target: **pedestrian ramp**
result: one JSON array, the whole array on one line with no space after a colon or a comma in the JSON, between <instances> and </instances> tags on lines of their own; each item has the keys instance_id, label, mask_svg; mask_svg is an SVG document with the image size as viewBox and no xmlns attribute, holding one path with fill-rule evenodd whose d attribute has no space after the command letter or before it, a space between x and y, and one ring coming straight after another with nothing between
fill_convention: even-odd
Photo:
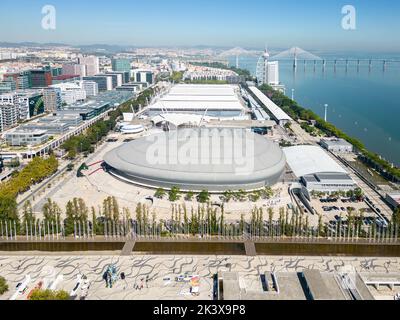
<instances>
[{"instance_id":1,"label":"pedestrian ramp","mask_svg":"<svg viewBox=\"0 0 400 320\"><path fill-rule=\"evenodd\" d=\"M244 243L245 247L245 251L247 256L255 256L257 255L256 250L255 243L250 241L247 241Z\"/></svg>"},{"instance_id":2,"label":"pedestrian ramp","mask_svg":"<svg viewBox=\"0 0 400 320\"><path fill-rule=\"evenodd\" d=\"M136 240L127 240L121 252L121 256L130 256L132 252L136 242L134 241Z\"/></svg>"}]
</instances>

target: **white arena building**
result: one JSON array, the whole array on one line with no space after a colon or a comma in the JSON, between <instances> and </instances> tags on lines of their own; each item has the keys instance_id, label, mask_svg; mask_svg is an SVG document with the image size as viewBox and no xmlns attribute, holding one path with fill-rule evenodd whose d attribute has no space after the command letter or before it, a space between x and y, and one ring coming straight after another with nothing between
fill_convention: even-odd
<instances>
[{"instance_id":1,"label":"white arena building","mask_svg":"<svg viewBox=\"0 0 400 320\"><path fill-rule=\"evenodd\" d=\"M140 138L125 144L107 153L104 157L108 172L117 178L126 182L146 187L170 189L175 186L184 191L200 191L205 189L211 192L223 192L229 190L252 190L259 189L276 184L284 172L286 161L284 154L278 145L263 137L246 130L222 128L206 129L181 129Z\"/></svg>"},{"instance_id":2,"label":"white arena building","mask_svg":"<svg viewBox=\"0 0 400 320\"><path fill-rule=\"evenodd\" d=\"M234 119L242 120L249 118L246 114L246 107L241 97L239 85L205 85L183 84L179 84L172 87L169 92L160 98L146 109L146 113L151 117L164 113L196 114L215 118Z\"/></svg>"},{"instance_id":3,"label":"white arena building","mask_svg":"<svg viewBox=\"0 0 400 320\"><path fill-rule=\"evenodd\" d=\"M282 149L287 159L287 162L294 174L302 183L308 193L312 191L326 192L329 193L340 191L347 191L357 189L357 185L351 178L346 170L337 163L321 148L317 146L311 146L304 145L300 146L296 146Z\"/></svg>"}]
</instances>

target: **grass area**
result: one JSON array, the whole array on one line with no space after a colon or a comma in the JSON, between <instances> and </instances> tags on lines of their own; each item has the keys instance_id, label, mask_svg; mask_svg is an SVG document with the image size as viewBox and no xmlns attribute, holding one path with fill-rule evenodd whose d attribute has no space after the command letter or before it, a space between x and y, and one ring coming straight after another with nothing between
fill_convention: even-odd
<instances>
[{"instance_id":1,"label":"grass area","mask_svg":"<svg viewBox=\"0 0 400 320\"><path fill-rule=\"evenodd\" d=\"M386 180L374 170L370 168L369 168L363 163L357 159L356 161L353 161L349 163L355 168L369 181L375 185L389 185L389 182Z\"/></svg>"}]
</instances>

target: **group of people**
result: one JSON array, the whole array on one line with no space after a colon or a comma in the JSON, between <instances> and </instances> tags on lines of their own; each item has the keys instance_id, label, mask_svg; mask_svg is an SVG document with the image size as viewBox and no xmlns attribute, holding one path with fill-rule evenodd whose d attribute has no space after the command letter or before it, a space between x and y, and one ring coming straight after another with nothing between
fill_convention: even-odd
<instances>
[{"instance_id":1,"label":"group of people","mask_svg":"<svg viewBox=\"0 0 400 320\"><path fill-rule=\"evenodd\" d=\"M147 274L146 278L141 278L140 280L140 284L135 283L134 285L134 289L140 291L144 289L144 285L146 284L146 288L148 288L148 284L150 281L149 277Z\"/></svg>"}]
</instances>

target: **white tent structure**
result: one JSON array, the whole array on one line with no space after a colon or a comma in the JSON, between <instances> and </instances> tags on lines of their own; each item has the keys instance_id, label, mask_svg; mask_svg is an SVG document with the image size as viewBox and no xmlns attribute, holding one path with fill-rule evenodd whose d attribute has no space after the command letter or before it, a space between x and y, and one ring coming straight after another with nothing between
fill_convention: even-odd
<instances>
[{"instance_id":1,"label":"white tent structure","mask_svg":"<svg viewBox=\"0 0 400 320\"><path fill-rule=\"evenodd\" d=\"M286 156L288 164L292 170L295 175L299 178L307 175L319 173L342 173L346 174L347 172L338 164L321 148L316 146L312 146L302 145L303 146L298 146L283 148L283 150Z\"/></svg>"}]
</instances>

